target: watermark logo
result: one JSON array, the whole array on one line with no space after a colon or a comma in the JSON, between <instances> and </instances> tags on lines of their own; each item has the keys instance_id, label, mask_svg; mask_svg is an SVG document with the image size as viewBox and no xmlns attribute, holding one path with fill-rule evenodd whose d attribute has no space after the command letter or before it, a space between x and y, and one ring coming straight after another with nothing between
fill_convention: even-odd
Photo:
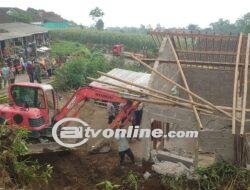
<instances>
[{"instance_id":1,"label":"watermark logo","mask_svg":"<svg viewBox=\"0 0 250 190\"><path fill-rule=\"evenodd\" d=\"M59 145L69 148L74 148L82 145L86 143L89 139L84 137L83 130L84 132L84 128L88 127L89 125L85 122L80 119L76 118L64 118L56 123L53 127L52 130L52 135L54 139ZM83 139L78 142L70 143L63 142L61 139ZM81 125L79 126L60 126L62 125L66 123L66 124L69 122L76 122ZM58 136L58 131L59 133L60 139Z\"/></svg>"},{"instance_id":2,"label":"watermark logo","mask_svg":"<svg viewBox=\"0 0 250 190\"><path fill-rule=\"evenodd\" d=\"M172 131L164 132L161 128L151 129L142 129L138 126L130 126L127 128L121 128L113 129L109 128L103 129L93 129L85 122L80 119L76 118L64 118L55 124L52 130L52 135L55 141L62 146L72 148L80 146L84 144L91 138L95 138L101 135L105 138L109 139L110 138L117 138L115 139L124 138L152 138L150 137L157 138L198 138L198 131ZM69 138L70 139L75 141L72 143L68 143ZM78 124L72 125L68 124L73 122Z\"/></svg>"}]
</instances>

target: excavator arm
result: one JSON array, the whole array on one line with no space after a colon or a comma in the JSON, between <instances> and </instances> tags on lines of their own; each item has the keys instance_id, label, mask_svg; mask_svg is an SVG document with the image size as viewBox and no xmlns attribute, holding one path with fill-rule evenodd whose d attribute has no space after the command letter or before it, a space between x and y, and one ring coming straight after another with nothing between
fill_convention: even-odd
<instances>
[{"instance_id":1,"label":"excavator arm","mask_svg":"<svg viewBox=\"0 0 250 190\"><path fill-rule=\"evenodd\" d=\"M69 112L75 108L81 103L85 102L91 99L100 101L116 103L123 103L124 105L116 116L114 120L110 125L111 128L127 125L129 122L132 114L134 110L138 107L139 103L140 102L132 101L121 96L118 92L108 89L101 88L97 87L87 86L86 87L82 87L77 90L71 98L63 107L59 113L54 117L54 122L56 122L62 119L67 116ZM76 111L78 112L81 110L79 109Z\"/></svg>"}]
</instances>

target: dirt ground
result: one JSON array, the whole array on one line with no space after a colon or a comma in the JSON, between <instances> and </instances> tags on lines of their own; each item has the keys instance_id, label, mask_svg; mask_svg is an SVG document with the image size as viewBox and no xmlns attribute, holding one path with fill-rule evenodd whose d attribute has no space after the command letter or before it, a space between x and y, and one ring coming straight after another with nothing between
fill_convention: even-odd
<instances>
[{"instance_id":1,"label":"dirt ground","mask_svg":"<svg viewBox=\"0 0 250 190\"><path fill-rule=\"evenodd\" d=\"M108 180L115 184L123 185L121 189L131 189L123 184L125 179L130 171L136 172L140 178L144 178L142 176L145 171L151 172L151 163L140 163L133 165L127 158L125 168L120 169L117 147L115 140L111 140L111 151L103 154L92 154L88 151L103 139L99 138L92 139L78 149L67 153L50 153L32 157L33 159L37 159L41 163L51 164L53 167L53 174L51 179L47 185L38 188L36 183L36 189L51 190L57 189L74 190L90 190L97 189L96 184L106 180ZM107 120L106 109L95 105L93 102L86 103L79 116L83 120L89 124L93 128L107 128ZM155 182L155 180L159 180L157 175L141 186L146 190L154 188L157 189L163 189L160 184ZM64 95L61 104L68 99L69 95Z\"/></svg>"}]
</instances>

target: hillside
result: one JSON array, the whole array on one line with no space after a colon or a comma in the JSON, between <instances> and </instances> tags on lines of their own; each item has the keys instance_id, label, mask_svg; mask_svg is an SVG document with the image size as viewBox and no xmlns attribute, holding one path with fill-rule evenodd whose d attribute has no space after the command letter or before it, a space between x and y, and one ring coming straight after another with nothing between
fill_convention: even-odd
<instances>
[{"instance_id":1,"label":"hillside","mask_svg":"<svg viewBox=\"0 0 250 190\"><path fill-rule=\"evenodd\" d=\"M51 22L65 22L63 21L69 22L71 22L63 18L59 15L53 12L49 12L40 9L38 10L31 8L26 9L28 10L23 10L18 8L6 7L0 7L0 23L20 22L31 23L42 22L40 23Z\"/></svg>"}]
</instances>

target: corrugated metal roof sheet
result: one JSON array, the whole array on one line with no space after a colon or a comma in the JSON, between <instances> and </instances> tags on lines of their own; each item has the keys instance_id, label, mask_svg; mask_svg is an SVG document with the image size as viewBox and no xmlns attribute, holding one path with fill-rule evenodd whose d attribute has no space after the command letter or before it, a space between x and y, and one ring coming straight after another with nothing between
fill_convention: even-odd
<instances>
[{"instance_id":1,"label":"corrugated metal roof sheet","mask_svg":"<svg viewBox=\"0 0 250 190\"><path fill-rule=\"evenodd\" d=\"M116 68L107 73L118 78L120 78L127 81L144 86L148 86L148 84L151 74L144 73L127 70ZM129 88L139 90L138 88L131 85L129 85L104 76L101 76L98 80L115 84ZM97 82L93 82L89 85L94 86L101 87L105 87L114 89L118 89L118 88L111 86L103 84Z\"/></svg>"},{"instance_id":2,"label":"corrugated metal roof sheet","mask_svg":"<svg viewBox=\"0 0 250 190\"><path fill-rule=\"evenodd\" d=\"M29 36L35 34L41 33L45 33L49 31L45 28L38 26L30 24L25 23L21 23L17 22L15 23L8 23L0 24L0 29L8 31L9 32L6 32L0 33L0 41L15 38Z\"/></svg>"}]
</instances>

